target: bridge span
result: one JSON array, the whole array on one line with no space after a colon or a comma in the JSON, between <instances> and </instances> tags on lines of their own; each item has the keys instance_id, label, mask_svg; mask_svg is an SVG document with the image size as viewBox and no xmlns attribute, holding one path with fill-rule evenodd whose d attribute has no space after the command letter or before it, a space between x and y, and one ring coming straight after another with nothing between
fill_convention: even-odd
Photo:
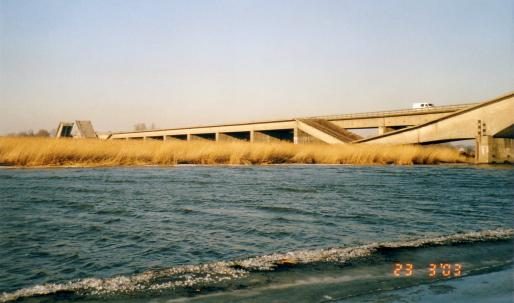
<instances>
[{"instance_id":1,"label":"bridge span","mask_svg":"<svg viewBox=\"0 0 514 303\"><path fill-rule=\"evenodd\" d=\"M514 162L514 129L514 94L510 93L500 97L482 102L427 108L338 115L297 118L277 120L177 128L130 132L122 132L112 133L107 139L146 140L170 140L193 141L201 140L222 141L238 141L261 142L286 141L296 143L319 143L340 144L344 143L409 144L430 144L470 139L476 139L476 158L479 163ZM377 136L362 138L351 130L373 128L378 129Z\"/></svg>"},{"instance_id":2,"label":"bridge span","mask_svg":"<svg viewBox=\"0 0 514 303\"><path fill-rule=\"evenodd\" d=\"M431 121L372 137L354 141L354 143L395 144L430 144L470 139L476 139L476 151L477 161L482 163L503 162L508 162L512 163L514 159L513 155L514 147L513 141L514 135L514 93L510 93L503 96L467 107Z\"/></svg>"},{"instance_id":3,"label":"bridge span","mask_svg":"<svg viewBox=\"0 0 514 303\"><path fill-rule=\"evenodd\" d=\"M112 133L109 139L142 139L165 140L212 140L219 141L242 140L254 142L265 142L277 140L282 140L297 143L319 142L332 143L347 143L361 138L350 131L356 129L377 128L379 134L434 120L461 109L468 107L474 104L462 104L422 109L413 109L351 114L286 119L203 126L186 127L154 130Z\"/></svg>"}]
</instances>

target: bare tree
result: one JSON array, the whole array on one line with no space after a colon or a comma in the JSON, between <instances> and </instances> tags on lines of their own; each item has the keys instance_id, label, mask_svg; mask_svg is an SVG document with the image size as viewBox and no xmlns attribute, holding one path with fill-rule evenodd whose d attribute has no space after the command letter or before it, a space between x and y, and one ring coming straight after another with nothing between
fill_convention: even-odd
<instances>
[{"instance_id":1,"label":"bare tree","mask_svg":"<svg viewBox=\"0 0 514 303\"><path fill-rule=\"evenodd\" d=\"M147 130L146 124L144 123L138 123L134 125L134 130L137 131L143 131Z\"/></svg>"},{"instance_id":2,"label":"bare tree","mask_svg":"<svg viewBox=\"0 0 514 303\"><path fill-rule=\"evenodd\" d=\"M147 126L146 123L138 123L134 125L134 131L138 131L153 130L157 129L155 123L151 123L150 126Z\"/></svg>"},{"instance_id":3,"label":"bare tree","mask_svg":"<svg viewBox=\"0 0 514 303\"><path fill-rule=\"evenodd\" d=\"M49 137L50 135L50 134L47 130L43 129L40 129L35 135L35 136L40 137Z\"/></svg>"},{"instance_id":4,"label":"bare tree","mask_svg":"<svg viewBox=\"0 0 514 303\"><path fill-rule=\"evenodd\" d=\"M41 129L36 133L31 129L27 130L29 131L23 131L15 133L8 133L7 136L14 137L35 137L33 136L40 137L49 137L50 135L50 133L45 129Z\"/></svg>"}]
</instances>

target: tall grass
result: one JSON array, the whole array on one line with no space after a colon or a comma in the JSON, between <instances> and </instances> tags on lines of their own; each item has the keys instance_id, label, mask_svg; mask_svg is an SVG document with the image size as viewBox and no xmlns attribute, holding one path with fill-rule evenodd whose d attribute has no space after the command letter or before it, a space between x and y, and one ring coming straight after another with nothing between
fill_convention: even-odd
<instances>
[{"instance_id":1,"label":"tall grass","mask_svg":"<svg viewBox=\"0 0 514 303\"><path fill-rule=\"evenodd\" d=\"M30 138L12 137L0 137L0 164L26 167L49 166L117 166L148 165L205 164L280 164L285 163L332 164L426 164L468 162L472 161L451 147L428 147L409 145L378 145L356 144L335 145L315 144L295 145L290 143L204 142L148 141L112 141L76 139Z\"/></svg>"}]
</instances>

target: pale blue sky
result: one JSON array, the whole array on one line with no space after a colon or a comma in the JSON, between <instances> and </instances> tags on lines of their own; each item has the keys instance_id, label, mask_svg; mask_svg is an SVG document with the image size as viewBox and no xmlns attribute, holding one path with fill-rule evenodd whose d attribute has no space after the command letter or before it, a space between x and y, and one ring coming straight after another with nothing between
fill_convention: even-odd
<instances>
[{"instance_id":1,"label":"pale blue sky","mask_svg":"<svg viewBox=\"0 0 514 303\"><path fill-rule=\"evenodd\" d=\"M46 1L0 0L0 134L27 129L55 128L59 120L90 119L98 130L129 130L137 122L153 122L160 127L170 127L240 121L406 108L414 102L429 101L439 105L479 101L514 90L514 1L174 1Z\"/></svg>"}]
</instances>

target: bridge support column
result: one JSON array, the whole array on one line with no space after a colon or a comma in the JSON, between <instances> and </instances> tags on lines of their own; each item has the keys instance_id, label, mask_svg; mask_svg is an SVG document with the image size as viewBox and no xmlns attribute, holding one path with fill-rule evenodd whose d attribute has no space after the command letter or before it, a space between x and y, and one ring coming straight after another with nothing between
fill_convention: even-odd
<instances>
[{"instance_id":1,"label":"bridge support column","mask_svg":"<svg viewBox=\"0 0 514 303\"><path fill-rule=\"evenodd\" d=\"M476 162L479 163L514 163L514 139L506 138L495 138L491 136L482 136L477 138L476 143Z\"/></svg>"},{"instance_id":2,"label":"bridge support column","mask_svg":"<svg viewBox=\"0 0 514 303\"><path fill-rule=\"evenodd\" d=\"M390 127L383 126L379 126L378 129L378 134L381 135L382 135L389 132L393 131L394 129Z\"/></svg>"}]
</instances>

